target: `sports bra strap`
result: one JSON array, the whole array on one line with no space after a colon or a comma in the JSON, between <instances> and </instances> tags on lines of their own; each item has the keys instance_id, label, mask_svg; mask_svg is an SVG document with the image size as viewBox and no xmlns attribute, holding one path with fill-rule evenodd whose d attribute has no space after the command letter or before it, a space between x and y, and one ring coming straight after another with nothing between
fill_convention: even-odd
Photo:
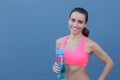
<instances>
[{"instance_id":1,"label":"sports bra strap","mask_svg":"<svg viewBox=\"0 0 120 80\"><path fill-rule=\"evenodd\" d=\"M61 44L60 49L64 49L65 47L66 39L67 41L68 36L65 36Z\"/></svg>"},{"instance_id":2,"label":"sports bra strap","mask_svg":"<svg viewBox=\"0 0 120 80\"><path fill-rule=\"evenodd\" d=\"M85 44L85 43L87 39L85 36L82 36L82 39L80 47L84 48Z\"/></svg>"},{"instance_id":3,"label":"sports bra strap","mask_svg":"<svg viewBox=\"0 0 120 80\"><path fill-rule=\"evenodd\" d=\"M67 40L69 36L67 36L69 35L65 36L61 44L60 49L64 49L65 48L66 40ZM87 39L85 36L82 36L82 39L80 47L84 48L85 44L85 43Z\"/></svg>"}]
</instances>

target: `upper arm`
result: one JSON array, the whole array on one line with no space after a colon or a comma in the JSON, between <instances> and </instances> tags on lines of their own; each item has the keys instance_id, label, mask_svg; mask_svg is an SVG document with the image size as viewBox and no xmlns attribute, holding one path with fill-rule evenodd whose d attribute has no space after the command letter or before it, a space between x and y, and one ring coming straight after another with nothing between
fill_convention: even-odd
<instances>
[{"instance_id":1,"label":"upper arm","mask_svg":"<svg viewBox=\"0 0 120 80\"><path fill-rule=\"evenodd\" d=\"M60 40L58 38L56 41L56 49L57 51L60 47Z\"/></svg>"},{"instance_id":2,"label":"upper arm","mask_svg":"<svg viewBox=\"0 0 120 80\"><path fill-rule=\"evenodd\" d=\"M94 42L92 42L92 52L104 63L106 63L111 60L111 59L107 53L96 43Z\"/></svg>"},{"instance_id":3,"label":"upper arm","mask_svg":"<svg viewBox=\"0 0 120 80\"><path fill-rule=\"evenodd\" d=\"M63 38L60 38L56 40L56 48L57 50L60 49L60 48Z\"/></svg>"}]
</instances>

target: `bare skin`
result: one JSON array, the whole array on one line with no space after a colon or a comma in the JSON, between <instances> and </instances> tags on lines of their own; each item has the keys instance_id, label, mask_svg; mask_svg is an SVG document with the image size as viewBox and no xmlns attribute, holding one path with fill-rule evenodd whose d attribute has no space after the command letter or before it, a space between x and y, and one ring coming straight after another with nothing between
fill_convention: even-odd
<instances>
[{"instance_id":1,"label":"bare skin","mask_svg":"<svg viewBox=\"0 0 120 80\"><path fill-rule=\"evenodd\" d=\"M77 45L81 42L82 32L83 28L86 27L87 24L85 22L85 15L81 13L77 12L73 12L69 20L68 20L70 32L69 38L66 43L66 47L65 45L66 50L71 51L76 49L79 45ZM105 64L105 66L101 74L98 79L99 80L106 80L106 78L111 69L113 65L112 59L109 56L96 42L88 38L87 39L87 40L85 44L85 50L87 54L88 56L89 54L89 57L94 53L98 58L99 59ZM70 65L66 64L66 73L67 75L65 79L63 80L90 80L86 72L86 67L80 66ZM57 39L56 44L56 49L60 49L60 47L64 37ZM53 71L57 73L58 73L59 69L59 68L57 63L56 62L53 66Z\"/></svg>"}]
</instances>

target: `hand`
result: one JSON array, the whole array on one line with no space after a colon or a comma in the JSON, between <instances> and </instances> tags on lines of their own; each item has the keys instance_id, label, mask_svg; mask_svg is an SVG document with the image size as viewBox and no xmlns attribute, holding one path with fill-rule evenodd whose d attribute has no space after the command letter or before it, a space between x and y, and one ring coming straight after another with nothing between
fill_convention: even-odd
<instances>
[{"instance_id":1,"label":"hand","mask_svg":"<svg viewBox=\"0 0 120 80\"><path fill-rule=\"evenodd\" d=\"M100 80L106 80L104 79L97 79Z\"/></svg>"},{"instance_id":2,"label":"hand","mask_svg":"<svg viewBox=\"0 0 120 80\"><path fill-rule=\"evenodd\" d=\"M59 68L57 63L55 62L53 66L53 70L56 74L57 73L59 72Z\"/></svg>"},{"instance_id":3,"label":"hand","mask_svg":"<svg viewBox=\"0 0 120 80\"><path fill-rule=\"evenodd\" d=\"M107 79L101 78L97 79L100 80L105 80Z\"/></svg>"}]
</instances>

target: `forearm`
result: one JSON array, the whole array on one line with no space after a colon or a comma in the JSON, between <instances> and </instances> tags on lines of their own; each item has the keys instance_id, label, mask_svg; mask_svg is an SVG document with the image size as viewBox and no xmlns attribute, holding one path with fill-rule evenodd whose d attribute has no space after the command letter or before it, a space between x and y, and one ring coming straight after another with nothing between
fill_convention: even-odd
<instances>
[{"instance_id":1,"label":"forearm","mask_svg":"<svg viewBox=\"0 0 120 80\"><path fill-rule=\"evenodd\" d=\"M63 79L61 80L68 80L65 78Z\"/></svg>"},{"instance_id":2,"label":"forearm","mask_svg":"<svg viewBox=\"0 0 120 80\"><path fill-rule=\"evenodd\" d=\"M108 75L112 68L113 64L112 60L111 62L105 64L105 66L98 80L106 80L107 75Z\"/></svg>"}]
</instances>

